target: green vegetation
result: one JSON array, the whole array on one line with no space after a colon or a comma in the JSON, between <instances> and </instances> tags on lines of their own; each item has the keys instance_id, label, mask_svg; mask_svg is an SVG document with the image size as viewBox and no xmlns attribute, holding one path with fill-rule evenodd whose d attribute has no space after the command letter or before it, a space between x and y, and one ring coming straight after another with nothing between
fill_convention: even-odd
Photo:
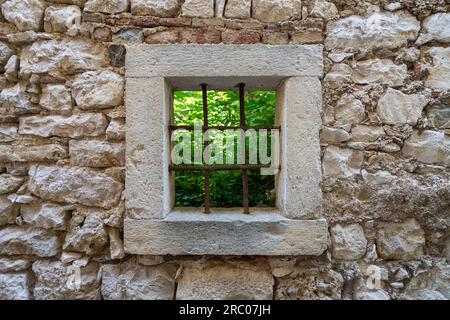
<instances>
[{"instance_id":1,"label":"green vegetation","mask_svg":"<svg viewBox=\"0 0 450 320\"><path fill-rule=\"evenodd\" d=\"M212 207L242 207L242 176L241 171L212 171L210 177L211 203ZM239 113L239 92L227 91L208 91L208 104L209 126L220 125L236 126L240 125ZM245 102L246 126L267 126L274 125L275 119L275 91L254 91L246 93ZM177 172L175 177L176 207L198 207L203 206L204 196L204 178L202 172ZM176 91L174 95L174 124L179 125L203 125L202 95L200 91ZM250 170L249 175L249 194L250 206L275 206L273 193L274 185L274 176L261 176L259 170ZM220 135L214 139L225 137Z\"/></svg>"}]
</instances>

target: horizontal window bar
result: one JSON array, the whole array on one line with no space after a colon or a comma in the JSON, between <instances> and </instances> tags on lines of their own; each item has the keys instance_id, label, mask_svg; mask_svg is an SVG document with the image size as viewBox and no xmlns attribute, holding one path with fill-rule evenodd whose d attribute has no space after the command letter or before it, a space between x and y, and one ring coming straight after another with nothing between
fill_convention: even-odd
<instances>
[{"instance_id":1,"label":"horizontal window bar","mask_svg":"<svg viewBox=\"0 0 450 320\"><path fill-rule=\"evenodd\" d=\"M226 130L231 129L235 130L240 129L246 130L250 129L254 129L258 130L263 129L271 130L269 129L280 130L282 126L197 126L202 128L202 130L214 129L221 130ZM178 125L180 126L174 125L170 125L168 130L176 130L180 129L191 130L195 130L196 128L195 126L185 125Z\"/></svg>"},{"instance_id":2,"label":"horizontal window bar","mask_svg":"<svg viewBox=\"0 0 450 320\"><path fill-rule=\"evenodd\" d=\"M271 165L256 164L252 165L248 164L247 165L241 164L243 165L211 165L213 166L207 165L170 165L168 170L175 171L214 171L235 170L252 170L264 168L271 168ZM280 165L275 169L281 170Z\"/></svg>"}]
</instances>

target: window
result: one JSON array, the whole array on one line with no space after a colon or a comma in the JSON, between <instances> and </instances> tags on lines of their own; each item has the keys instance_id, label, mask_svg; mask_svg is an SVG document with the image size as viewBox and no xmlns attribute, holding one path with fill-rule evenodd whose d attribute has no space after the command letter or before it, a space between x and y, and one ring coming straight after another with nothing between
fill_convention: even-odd
<instances>
[{"instance_id":1,"label":"window","mask_svg":"<svg viewBox=\"0 0 450 320\"><path fill-rule=\"evenodd\" d=\"M211 213L211 207L242 207L244 213L250 214L250 207L275 207L275 178L273 174L260 174L260 168L275 167L273 150L278 153L279 139L279 126L275 126L275 91L259 91L245 92L245 83L237 84L235 91L208 91L208 85L204 83L201 91L175 91L173 101L173 124L169 126L173 143L175 139L179 148L171 148L176 152L172 157L184 158L183 165L170 164L170 170L175 171L175 207L204 207L205 213ZM204 155L206 146L211 149L212 157ZM243 139L246 135L246 148L243 148ZM205 137L209 137L207 143L203 144ZM278 163L275 168L280 170ZM276 143L272 144L272 137ZM194 133L196 129L201 132Z\"/></svg>"},{"instance_id":2,"label":"window","mask_svg":"<svg viewBox=\"0 0 450 320\"><path fill-rule=\"evenodd\" d=\"M321 173L319 132L321 124L321 84L319 79L323 73L322 50L320 45L291 45L283 46L261 45L140 45L127 47L126 68L127 72L126 97L127 116L126 159L126 217L124 223L124 240L126 252L133 254L154 255L212 254L217 255L320 255L326 250L328 243L327 221L321 217ZM263 90L276 92L275 121L273 126L279 128L280 142L279 156L281 169L274 180L276 193L275 207L254 207L245 215L242 208L214 208L210 214L204 214L203 208L176 208L176 183L174 171L168 170L172 163L172 144L171 135L174 95L177 91L197 91L206 83L206 90L228 90L241 83L245 85L245 92Z\"/></svg>"}]
</instances>

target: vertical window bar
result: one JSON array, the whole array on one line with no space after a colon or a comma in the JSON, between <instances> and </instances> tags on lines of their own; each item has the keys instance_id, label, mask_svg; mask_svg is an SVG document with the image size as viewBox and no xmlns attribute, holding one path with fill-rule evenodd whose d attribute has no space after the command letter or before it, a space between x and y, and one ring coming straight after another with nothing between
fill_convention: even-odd
<instances>
[{"instance_id":1,"label":"vertical window bar","mask_svg":"<svg viewBox=\"0 0 450 320\"><path fill-rule=\"evenodd\" d=\"M242 169L242 176L243 196L243 200L244 214L249 214L249 206L248 183L248 169ZM241 83L237 86L239 87L240 105L240 125L244 127L246 125L245 112L245 83ZM241 141L243 143L242 150L242 156L244 160L244 164L247 164L246 147L246 139L245 130L243 130Z\"/></svg>"},{"instance_id":2,"label":"vertical window bar","mask_svg":"<svg viewBox=\"0 0 450 320\"><path fill-rule=\"evenodd\" d=\"M205 186L205 191L204 204L205 208L204 210L205 214L209 214L210 212L210 173L208 170L204 170ZM202 89L203 109L204 124L203 125L207 127L208 125L208 105L207 96L208 94L207 89L207 85L208 84L205 83L201 84ZM205 163L206 161L208 165L209 159L205 158ZM205 142L205 148L208 144L208 142Z\"/></svg>"}]
</instances>

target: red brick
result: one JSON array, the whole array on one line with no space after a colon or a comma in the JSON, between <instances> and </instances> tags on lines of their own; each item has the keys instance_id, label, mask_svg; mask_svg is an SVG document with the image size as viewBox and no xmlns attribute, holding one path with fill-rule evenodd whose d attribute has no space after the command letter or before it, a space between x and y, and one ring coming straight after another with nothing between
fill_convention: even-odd
<instances>
[{"instance_id":1,"label":"red brick","mask_svg":"<svg viewBox=\"0 0 450 320\"><path fill-rule=\"evenodd\" d=\"M132 24L136 26L143 27L155 27L159 26L176 27L187 27L191 26L192 22L191 18L180 17L176 18L168 18L146 17L139 17L137 18L133 18L132 20Z\"/></svg>"},{"instance_id":2,"label":"red brick","mask_svg":"<svg viewBox=\"0 0 450 320\"><path fill-rule=\"evenodd\" d=\"M252 31L242 31L226 30L222 32L222 42L225 44L252 44L260 42L261 38L261 34L260 32Z\"/></svg>"},{"instance_id":3,"label":"red brick","mask_svg":"<svg viewBox=\"0 0 450 320\"><path fill-rule=\"evenodd\" d=\"M223 27L225 24L223 20L222 19L212 18L193 18L192 21L192 27Z\"/></svg>"},{"instance_id":4,"label":"red brick","mask_svg":"<svg viewBox=\"0 0 450 320\"><path fill-rule=\"evenodd\" d=\"M221 42L221 33L219 30L209 29L181 29L180 32L180 43L187 43L208 44L217 44Z\"/></svg>"},{"instance_id":5,"label":"red brick","mask_svg":"<svg viewBox=\"0 0 450 320\"><path fill-rule=\"evenodd\" d=\"M174 29L175 30L166 30L147 35L144 41L145 43L152 44L168 44L180 42L180 36L179 31Z\"/></svg>"},{"instance_id":6,"label":"red brick","mask_svg":"<svg viewBox=\"0 0 450 320\"><path fill-rule=\"evenodd\" d=\"M306 32L293 34L291 37L291 42L294 44L312 44L321 43L323 40L322 33L320 32L312 31L304 31Z\"/></svg>"},{"instance_id":7,"label":"red brick","mask_svg":"<svg viewBox=\"0 0 450 320\"><path fill-rule=\"evenodd\" d=\"M260 30L264 29L264 25L258 21L256 20L241 20L235 19L237 20L226 20L225 23L225 28L236 29L256 30Z\"/></svg>"},{"instance_id":8,"label":"red brick","mask_svg":"<svg viewBox=\"0 0 450 320\"><path fill-rule=\"evenodd\" d=\"M48 75L44 75L40 77L40 83L43 84L62 84L66 83L67 80L63 78L59 77L52 76Z\"/></svg>"}]
</instances>

